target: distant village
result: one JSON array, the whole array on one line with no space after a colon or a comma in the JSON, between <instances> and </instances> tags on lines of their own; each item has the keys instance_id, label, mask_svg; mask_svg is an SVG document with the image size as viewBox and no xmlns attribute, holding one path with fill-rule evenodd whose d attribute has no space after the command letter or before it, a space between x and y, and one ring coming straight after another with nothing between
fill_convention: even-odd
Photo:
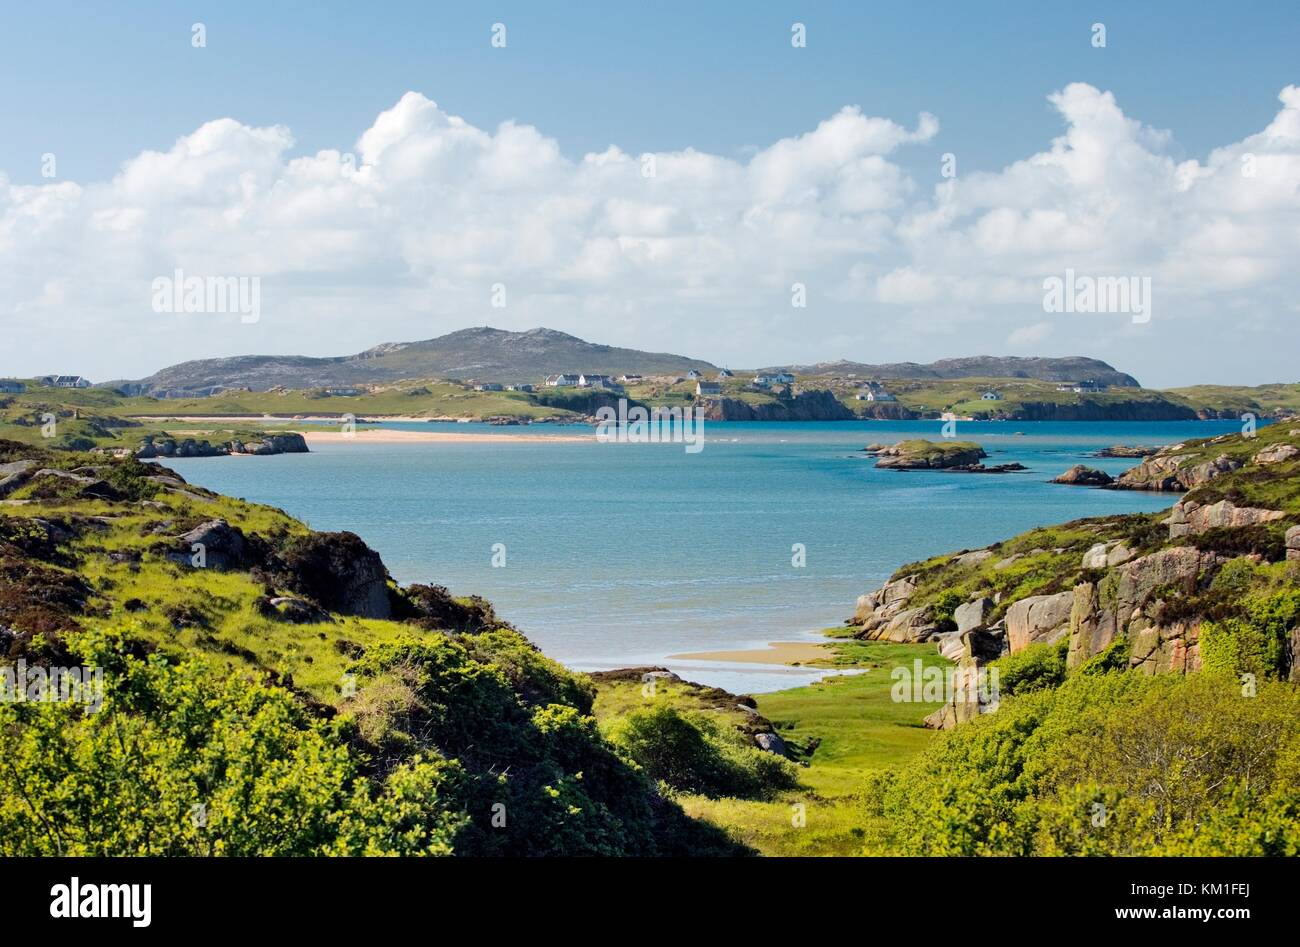
<instances>
[{"instance_id":1,"label":"distant village","mask_svg":"<svg viewBox=\"0 0 1300 947\"><path fill-rule=\"evenodd\" d=\"M462 387L478 392L511 392L534 393L541 389L577 389L624 393L628 387L650 384L671 386L694 381L696 397L722 397L725 383L734 380L734 373L724 367L711 379L703 371L691 370L685 376L625 374L616 377L606 374L569 372L547 375L539 385L528 383L465 382ZM831 388L850 389L856 402L892 403L898 400L879 380L863 380L851 375L825 379ZM768 392L776 388L795 385L796 377L788 371L757 373L739 388L757 392ZM33 386L69 389L83 389L92 387L90 380L78 375L46 375L30 380ZM316 388L317 397L356 397L382 390L380 385L344 386ZM1056 391L1078 394L1100 393L1108 390L1109 386L1091 379L1057 384ZM188 391L187 396L214 396L251 391L246 387L213 386L200 392ZM0 394L21 394L27 389L27 382L15 379L0 379ZM1005 397L999 389L987 389L979 397L984 401L1001 401ZM287 394L289 390L283 386L273 386L267 392Z\"/></svg>"}]
</instances>

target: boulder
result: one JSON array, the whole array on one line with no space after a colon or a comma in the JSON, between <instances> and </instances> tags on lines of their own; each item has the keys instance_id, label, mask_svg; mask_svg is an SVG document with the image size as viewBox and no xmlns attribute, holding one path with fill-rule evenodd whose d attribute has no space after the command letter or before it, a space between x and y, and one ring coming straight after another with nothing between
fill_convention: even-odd
<instances>
[{"instance_id":1,"label":"boulder","mask_svg":"<svg viewBox=\"0 0 1300 947\"><path fill-rule=\"evenodd\" d=\"M986 597L981 597L963 604L955 609L953 617L957 627L958 634L983 627L987 616L993 607L993 601Z\"/></svg>"},{"instance_id":2,"label":"boulder","mask_svg":"<svg viewBox=\"0 0 1300 947\"><path fill-rule=\"evenodd\" d=\"M1289 561L1293 561L1300 560L1300 526L1293 526L1287 530L1285 537L1285 541L1287 552L1286 556Z\"/></svg>"},{"instance_id":3,"label":"boulder","mask_svg":"<svg viewBox=\"0 0 1300 947\"><path fill-rule=\"evenodd\" d=\"M878 590L859 597L854 616L850 624L867 624L871 619L886 620L898 612L906 601L916 590L916 583L908 577L887 583Z\"/></svg>"},{"instance_id":4,"label":"boulder","mask_svg":"<svg viewBox=\"0 0 1300 947\"><path fill-rule=\"evenodd\" d=\"M263 613L271 617L298 624L315 623L332 623L334 620L329 613L314 603L303 599L288 597L275 597L267 600Z\"/></svg>"},{"instance_id":5,"label":"boulder","mask_svg":"<svg viewBox=\"0 0 1300 947\"><path fill-rule=\"evenodd\" d=\"M166 554L166 558L183 565L195 566L195 556L202 554L202 567L222 571L246 569L255 564L250 545L241 530L222 519L215 519L203 523L179 537L173 550Z\"/></svg>"},{"instance_id":6,"label":"boulder","mask_svg":"<svg viewBox=\"0 0 1300 947\"><path fill-rule=\"evenodd\" d=\"M1084 555L1081 565L1082 569L1093 570L1099 570L1115 566L1131 559L1134 553L1117 540L1095 544Z\"/></svg>"},{"instance_id":7,"label":"boulder","mask_svg":"<svg viewBox=\"0 0 1300 947\"><path fill-rule=\"evenodd\" d=\"M776 733L759 733L754 736L755 742L760 749L782 756L787 756L788 752L787 748L782 739Z\"/></svg>"},{"instance_id":8,"label":"boulder","mask_svg":"<svg viewBox=\"0 0 1300 947\"><path fill-rule=\"evenodd\" d=\"M1051 595L1032 596L1013 603L1007 611L1005 620L1008 642L1013 654L1035 643L1053 643L1068 633L1074 598L1073 590Z\"/></svg>"},{"instance_id":9,"label":"boulder","mask_svg":"<svg viewBox=\"0 0 1300 947\"><path fill-rule=\"evenodd\" d=\"M1115 479L1103 471L1088 467L1082 464L1076 464L1060 475L1053 479L1053 483L1073 485L1100 486L1110 485Z\"/></svg>"},{"instance_id":10,"label":"boulder","mask_svg":"<svg viewBox=\"0 0 1300 947\"><path fill-rule=\"evenodd\" d=\"M1283 518L1286 514L1282 511L1237 506L1225 499L1213 504L1202 505L1186 500L1175 505L1170 516L1163 522L1169 526L1170 539L1199 534L1211 529L1226 527L1238 527L1273 521Z\"/></svg>"},{"instance_id":11,"label":"boulder","mask_svg":"<svg viewBox=\"0 0 1300 947\"><path fill-rule=\"evenodd\" d=\"M38 466L35 460L19 460L14 462L0 465L0 498L4 497L28 481L32 472Z\"/></svg>"},{"instance_id":12,"label":"boulder","mask_svg":"<svg viewBox=\"0 0 1300 947\"><path fill-rule=\"evenodd\" d=\"M995 555L993 551L985 549L966 552L958 556L953 560L956 565L964 567L968 566L977 565L986 561Z\"/></svg>"},{"instance_id":13,"label":"boulder","mask_svg":"<svg viewBox=\"0 0 1300 947\"><path fill-rule=\"evenodd\" d=\"M907 609L899 612L882 627L874 637L878 639L901 643L911 643L927 641L939 629L932 619L928 606L914 609Z\"/></svg>"},{"instance_id":14,"label":"boulder","mask_svg":"<svg viewBox=\"0 0 1300 947\"><path fill-rule=\"evenodd\" d=\"M123 499L123 494L115 487L104 480L95 477L76 474L66 471L48 468L37 470L31 474L31 479L49 478L74 483L80 485L75 494L79 498L89 499L118 500Z\"/></svg>"},{"instance_id":15,"label":"boulder","mask_svg":"<svg viewBox=\"0 0 1300 947\"><path fill-rule=\"evenodd\" d=\"M392 614L392 603L388 587L388 574L380 555L352 532L315 532L293 540L280 552L274 576L283 587L310 598L333 613L373 618L389 618Z\"/></svg>"},{"instance_id":16,"label":"boulder","mask_svg":"<svg viewBox=\"0 0 1300 947\"><path fill-rule=\"evenodd\" d=\"M1284 462L1300 456L1300 449L1288 444L1277 444L1257 452L1252 459L1254 463L1266 465Z\"/></svg>"}]
</instances>

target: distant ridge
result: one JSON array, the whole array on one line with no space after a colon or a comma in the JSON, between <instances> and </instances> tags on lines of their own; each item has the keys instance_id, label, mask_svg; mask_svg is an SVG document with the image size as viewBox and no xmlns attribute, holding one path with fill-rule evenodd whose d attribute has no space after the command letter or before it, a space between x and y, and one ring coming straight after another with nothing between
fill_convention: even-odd
<instances>
[{"instance_id":1,"label":"distant ridge","mask_svg":"<svg viewBox=\"0 0 1300 947\"><path fill-rule=\"evenodd\" d=\"M516 332L477 326L425 341L381 344L353 356L325 358L298 356L246 356L190 361L171 366L141 380L107 383L127 394L160 397L184 397L209 394L215 389L246 387L258 391L280 386L291 388L378 384L410 378L449 378L508 383L539 382L544 375L566 372L657 374L685 374L691 370L718 371L708 362L666 353L657 353L590 343L565 333L545 328Z\"/></svg>"},{"instance_id":2,"label":"distant ridge","mask_svg":"<svg viewBox=\"0 0 1300 947\"><path fill-rule=\"evenodd\" d=\"M973 356L969 357L944 359L928 364L908 362L875 365L843 360L805 365L772 366L768 370L780 370L813 375L836 375L855 374L862 377L886 379L952 379L973 377L1022 378L1054 382L1079 382L1088 380L1117 387L1142 387L1133 376L1120 372L1107 363L1093 358L1074 356L1057 358L998 356Z\"/></svg>"},{"instance_id":3,"label":"distant ridge","mask_svg":"<svg viewBox=\"0 0 1300 947\"><path fill-rule=\"evenodd\" d=\"M262 391L279 386L296 389L393 383L403 379L440 378L507 383L539 382L545 375L566 372L686 375L689 371L717 372L717 365L678 355L595 344L547 327L518 332L476 326L424 341L384 343L354 355L330 357L252 355L189 361L166 368L144 379L105 383L128 394L158 397L194 397L236 387ZM879 365L841 361L778 368L810 375L856 375L863 378L932 380L971 377L1017 377L1057 382L1091 381L1112 386L1139 387L1137 380L1101 361L1085 357L1035 358L981 356L941 360L928 365L908 362Z\"/></svg>"}]
</instances>

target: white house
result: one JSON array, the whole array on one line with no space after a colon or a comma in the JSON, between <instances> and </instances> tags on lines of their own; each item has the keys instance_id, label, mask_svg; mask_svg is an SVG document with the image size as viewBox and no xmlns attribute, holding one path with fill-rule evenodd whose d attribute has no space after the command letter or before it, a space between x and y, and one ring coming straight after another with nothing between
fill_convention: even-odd
<instances>
[{"instance_id":1,"label":"white house","mask_svg":"<svg viewBox=\"0 0 1300 947\"><path fill-rule=\"evenodd\" d=\"M999 401L1004 399L1000 392L993 390L989 390L984 392L981 398L985 401Z\"/></svg>"},{"instance_id":2,"label":"white house","mask_svg":"<svg viewBox=\"0 0 1300 947\"><path fill-rule=\"evenodd\" d=\"M718 379L720 381L724 379L733 377L733 373L728 369L724 368L719 372Z\"/></svg>"},{"instance_id":3,"label":"white house","mask_svg":"<svg viewBox=\"0 0 1300 947\"><path fill-rule=\"evenodd\" d=\"M716 382L701 381L697 381L696 392L696 396L719 396L722 392L722 387L720 383Z\"/></svg>"},{"instance_id":4,"label":"white house","mask_svg":"<svg viewBox=\"0 0 1300 947\"><path fill-rule=\"evenodd\" d=\"M687 375L688 380L696 380L701 379L702 375L699 371L695 370L690 370Z\"/></svg>"},{"instance_id":5,"label":"white house","mask_svg":"<svg viewBox=\"0 0 1300 947\"><path fill-rule=\"evenodd\" d=\"M897 398L883 389L867 388L855 396L856 400L872 402L895 402Z\"/></svg>"},{"instance_id":6,"label":"white house","mask_svg":"<svg viewBox=\"0 0 1300 947\"><path fill-rule=\"evenodd\" d=\"M549 387L570 387L578 385L581 376L573 374L563 373L546 376L544 384Z\"/></svg>"},{"instance_id":7,"label":"white house","mask_svg":"<svg viewBox=\"0 0 1300 947\"><path fill-rule=\"evenodd\" d=\"M577 386L582 387L609 388L615 387L615 383L610 376L601 374L583 374L578 377Z\"/></svg>"},{"instance_id":8,"label":"white house","mask_svg":"<svg viewBox=\"0 0 1300 947\"><path fill-rule=\"evenodd\" d=\"M531 392L535 391L535 386L531 384L517 384L513 385L505 385L505 391L527 392Z\"/></svg>"},{"instance_id":9,"label":"white house","mask_svg":"<svg viewBox=\"0 0 1300 947\"><path fill-rule=\"evenodd\" d=\"M793 384L795 381L795 375L785 372L781 372L772 376L772 382L776 384Z\"/></svg>"},{"instance_id":10,"label":"white house","mask_svg":"<svg viewBox=\"0 0 1300 947\"><path fill-rule=\"evenodd\" d=\"M59 376L45 376L37 380L42 384L51 387L70 388L87 388L91 387L91 383L86 379L81 376L57 375Z\"/></svg>"},{"instance_id":11,"label":"white house","mask_svg":"<svg viewBox=\"0 0 1300 947\"><path fill-rule=\"evenodd\" d=\"M499 383L480 383L473 386L473 390L481 392L498 391L502 391L504 386Z\"/></svg>"},{"instance_id":12,"label":"white house","mask_svg":"<svg viewBox=\"0 0 1300 947\"><path fill-rule=\"evenodd\" d=\"M642 383L643 379L642 375L632 374L623 374L619 379L620 384L633 385Z\"/></svg>"},{"instance_id":13,"label":"white house","mask_svg":"<svg viewBox=\"0 0 1300 947\"><path fill-rule=\"evenodd\" d=\"M761 388L766 388L770 387L773 381L771 376L763 375L755 375L752 380L752 385Z\"/></svg>"}]
</instances>

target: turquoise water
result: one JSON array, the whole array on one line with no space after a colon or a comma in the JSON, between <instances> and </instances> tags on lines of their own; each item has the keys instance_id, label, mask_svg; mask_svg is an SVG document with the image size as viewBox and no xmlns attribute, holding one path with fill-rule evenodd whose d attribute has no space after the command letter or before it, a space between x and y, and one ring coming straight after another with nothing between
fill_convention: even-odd
<instances>
[{"instance_id":1,"label":"turquoise water","mask_svg":"<svg viewBox=\"0 0 1300 947\"><path fill-rule=\"evenodd\" d=\"M536 436L537 443L340 443L315 446L311 454L178 460L167 463L193 483L282 508L320 530L353 530L379 551L398 581L443 583L457 594L481 593L550 655L580 670L662 663L703 682L752 691L791 686L812 672L664 660L673 653L761 646L770 641L814 639L818 629L839 624L852 613L856 598L908 561L950 550L979 547L1033 527L1091 515L1167 508L1172 497L1054 485L1044 482L1079 461L1117 474L1133 462L1087 457L1108 444L1160 444L1237 430L1235 422L1107 423L961 422L956 436L980 442L991 455L986 463L1021 462L1030 472L1004 475L880 471L858 450L870 442L940 436L940 421L921 422L708 423L704 450L690 455L681 444L558 443L553 436L586 433L589 428L509 427L508 433ZM472 424L386 424L397 429L501 433L502 429ZM793 544L806 548L806 566L792 566ZM493 544L505 545L505 567L493 567Z\"/></svg>"}]
</instances>

